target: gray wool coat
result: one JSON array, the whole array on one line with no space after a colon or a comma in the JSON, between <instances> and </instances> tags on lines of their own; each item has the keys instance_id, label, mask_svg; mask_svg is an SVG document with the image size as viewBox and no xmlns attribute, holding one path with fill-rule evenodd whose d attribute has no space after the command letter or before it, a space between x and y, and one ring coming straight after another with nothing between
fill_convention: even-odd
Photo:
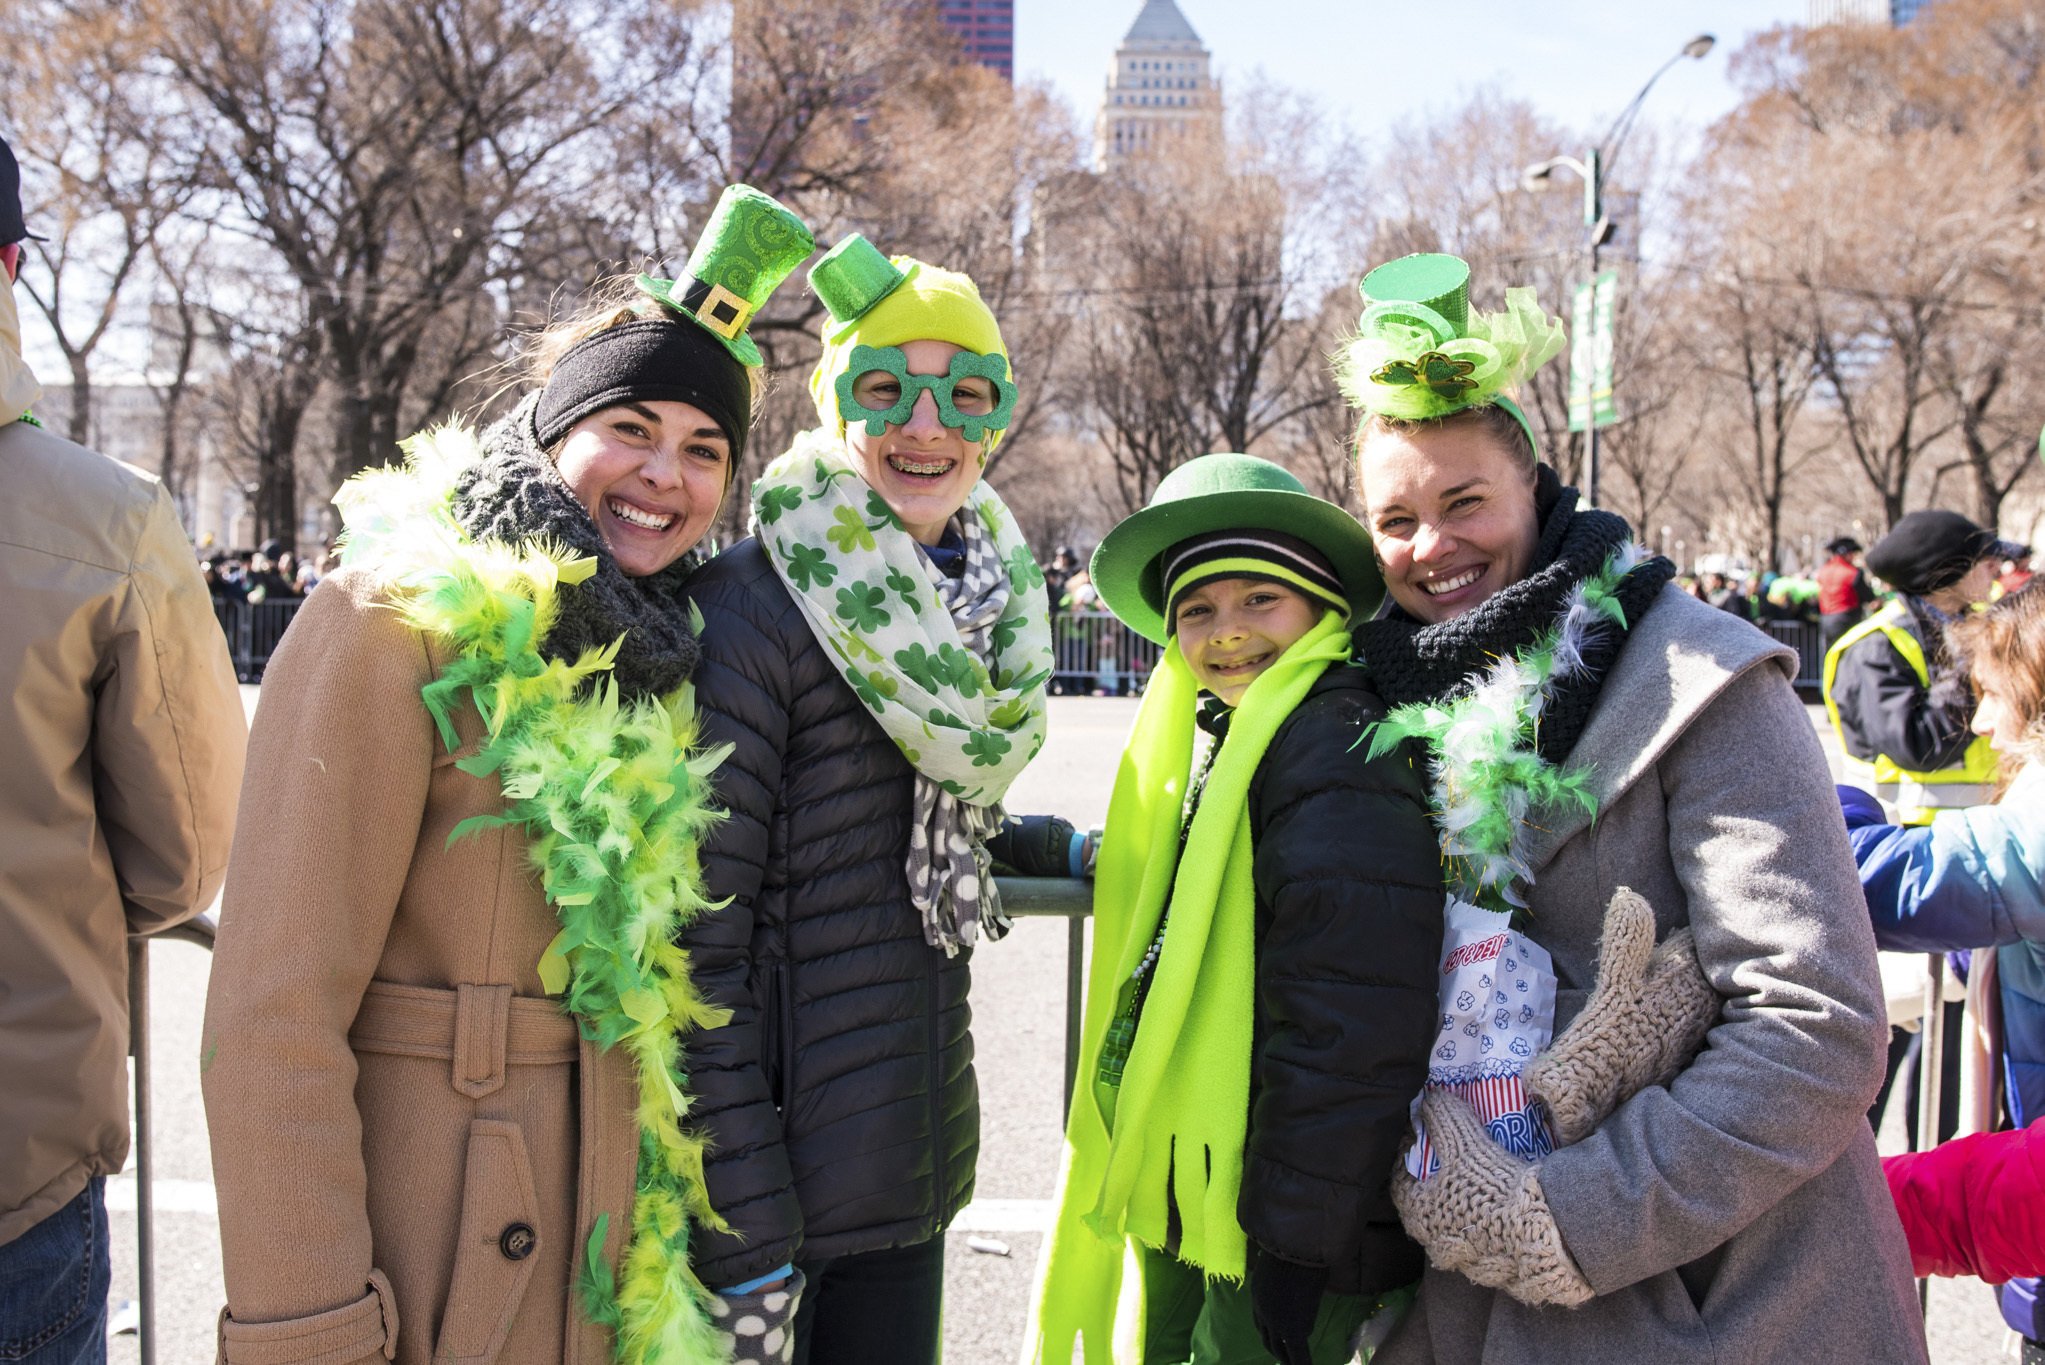
<instances>
[{"instance_id":1,"label":"gray wool coat","mask_svg":"<svg viewBox=\"0 0 2045 1365\"><path fill-rule=\"evenodd\" d=\"M1703 969L1725 1002L1703 1052L1671 1085L1639 1092L1588 1138L1545 1159L1541 1178L1566 1246L1599 1296L1579 1309L1534 1308L1430 1266L1417 1305L1373 1363L1628 1365L1783 1361L1926 1362L1927 1356L1906 1243L1864 1116L1882 1081L1888 1032L1871 927L1820 744L1791 686L1796 656L1757 629L1670 587L1635 627L1614 665L1569 767L1589 770L1599 815L1536 818L1531 936L1551 952L1558 977L1557 1032L1575 1016L1595 978L1602 914L1615 888L1629 885L1655 906L1659 937L1689 923Z\"/></svg>"}]
</instances>

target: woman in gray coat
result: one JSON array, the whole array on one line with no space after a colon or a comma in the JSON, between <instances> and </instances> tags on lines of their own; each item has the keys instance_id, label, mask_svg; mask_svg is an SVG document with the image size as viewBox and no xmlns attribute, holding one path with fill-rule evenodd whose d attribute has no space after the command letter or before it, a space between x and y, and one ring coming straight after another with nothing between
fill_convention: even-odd
<instances>
[{"instance_id":1,"label":"woman in gray coat","mask_svg":"<svg viewBox=\"0 0 2045 1365\"><path fill-rule=\"evenodd\" d=\"M1423 1183L1398 1174L1394 1197L1431 1260L1417 1305L1376 1358L1377 1365L1431 1362L1925 1361L1926 1351L1907 1250L1864 1114L1881 1082L1887 1033L1871 932L1817 736L1793 689L1794 653L1669 585L1673 566L1637 551L1621 518L1585 509L1538 458L1522 414L1502 397L1416 419L1385 416L1371 389L1400 379L1390 366L1350 369L1347 387L1366 409L1359 454L1362 496L1393 607L1355 632L1359 650L1388 703L1444 704L1487 679L1490 698L1517 697L1513 731L1543 776L1493 871L1524 905L1523 931L1554 957L1557 1044L1617 958L1645 948L1648 910L1640 907L1630 948L1620 909L1644 898L1663 943L1687 925L1709 993L1695 1026L1622 1024L1603 1045L1662 1057L1589 1116L1557 1114L1559 1148L1529 1165L1504 1153L1454 1096L1434 1092L1421 1110L1442 1168ZM1495 799L1477 769L1436 747L1436 807ZM1500 660L1539 656L1553 667L1501 683ZM1444 819L1447 851L1467 857L1475 828Z\"/></svg>"}]
</instances>

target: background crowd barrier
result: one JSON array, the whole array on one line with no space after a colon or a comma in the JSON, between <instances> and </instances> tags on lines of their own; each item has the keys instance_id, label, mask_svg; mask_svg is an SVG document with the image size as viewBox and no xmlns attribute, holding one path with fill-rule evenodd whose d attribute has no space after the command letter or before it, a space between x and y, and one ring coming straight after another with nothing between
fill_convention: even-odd
<instances>
[{"instance_id":1,"label":"background crowd barrier","mask_svg":"<svg viewBox=\"0 0 2045 1365\"><path fill-rule=\"evenodd\" d=\"M1106 611L1060 612L1051 621L1055 655L1053 694L1139 696L1158 660L1161 647L1130 630Z\"/></svg>"},{"instance_id":2,"label":"background crowd barrier","mask_svg":"<svg viewBox=\"0 0 2045 1365\"><path fill-rule=\"evenodd\" d=\"M1053 620L1055 663L1053 692L1068 695L1140 696L1159 657L1161 647L1128 630L1109 612L1059 613ZM1802 621L1769 621L1761 624L1772 637L1796 650L1800 662L1795 687L1814 696L1821 687L1824 651L1818 625Z\"/></svg>"},{"instance_id":3,"label":"background crowd barrier","mask_svg":"<svg viewBox=\"0 0 2045 1365\"><path fill-rule=\"evenodd\" d=\"M1762 627L1777 640L1795 649L1799 658L1799 668L1795 686L1801 691L1816 692L1821 689L1824 651L1819 626L1805 621L1768 621Z\"/></svg>"},{"instance_id":4,"label":"background crowd barrier","mask_svg":"<svg viewBox=\"0 0 2045 1365\"><path fill-rule=\"evenodd\" d=\"M267 663L304 600L295 598L255 603L215 597L213 603L216 616L226 637L239 682L259 684Z\"/></svg>"},{"instance_id":5,"label":"background crowd barrier","mask_svg":"<svg viewBox=\"0 0 2045 1365\"><path fill-rule=\"evenodd\" d=\"M1064 1087L1065 1110L1069 1115L1079 1058L1085 979L1085 919L1092 914L1093 882L1069 878L996 878L1003 910L1011 918L1025 916L1062 917L1068 919L1065 1014Z\"/></svg>"},{"instance_id":6,"label":"background crowd barrier","mask_svg":"<svg viewBox=\"0 0 2045 1365\"><path fill-rule=\"evenodd\" d=\"M1055 694L1140 696L1159 657L1161 647L1126 628L1108 611L1064 612L1053 618L1055 665L1053 688ZM258 603L215 598L214 607L241 682L260 683L265 666L305 599L289 599ZM1824 653L1818 626L1803 621L1770 621L1763 626L1775 638L1797 651L1799 658L1798 688L1815 691L1820 686Z\"/></svg>"}]
</instances>

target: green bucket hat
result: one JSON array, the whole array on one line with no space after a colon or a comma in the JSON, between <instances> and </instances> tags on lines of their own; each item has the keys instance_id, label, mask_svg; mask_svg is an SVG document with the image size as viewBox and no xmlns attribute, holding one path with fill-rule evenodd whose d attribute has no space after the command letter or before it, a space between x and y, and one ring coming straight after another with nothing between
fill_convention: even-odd
<instances>
[{"instance_id":1,"label":"green bucket hat","mask_svg":"<svg viewBox=\"0 0 2045 1365\"><path fill-rule=\"evenodd\" d=\"M802 221L772 197L744 184L734 184L725 189L696 244L683 276L673 282L642 274L635 279L640 290L682 313L715 335L742 364L758 368L764 361L747 328L754 315L780 285L815 250L815 239Z\"/></svg>"},{"instance_id":2,"label":"green bucket hat","mask_svg":"<svg viewBox=\"0 0 2045 1365\"><path fill-rule=\"evenodd\" d=\"M1176 468L1161 482L1146 507L1121 521L1102 541L1091 560L1091 578L1102 599L1124 624L1155 643L1169 638L1164 561L1167 551L1189 539L1223 531L1269 531L1307 543L1333 566L1354 621L1375 613L1384 591L1382 578L1367 531L1344 509L1310 493L1292 473L1269 461L1237 452L1203 455Z\"/></svg>"}]
</instances>

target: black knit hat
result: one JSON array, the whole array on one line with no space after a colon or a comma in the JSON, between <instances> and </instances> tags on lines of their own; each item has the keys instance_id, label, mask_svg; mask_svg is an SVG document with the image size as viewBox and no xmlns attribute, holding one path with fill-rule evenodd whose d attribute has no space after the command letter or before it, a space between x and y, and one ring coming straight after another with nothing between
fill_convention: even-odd
<instances>
[{"instance_id":1,"label":"black knit hat","mask_svg":"<svg viewBox=\"0 0 2045 1365\"><path fill-rule=\"evenodd\" d=\"M25 239L41 241L46 239L28 232L24 221L20 199L20 178L18 164L12 151L4 139L0 139L0 246L12 245Z\"/></svg>"},{"instance_id":2,"label":"black knit hat","mask_svg":"<svg viewBox=\"0 0 2045 1365\"><path fill-rule=\"evenodd\" d=\"M1165 618L1168 629L1175 629L1177 608L1182 599L1199 588L1224 579L1237 578L1282 584L1348 616L1351 610L1340 575L1328 557L1309 542L1280 531L1252 527L1203 532L1174 545L1164 552L1159 567L1166 598Z\"/></svg>"},{"instance_id":3,"label":"black knit hat","mask_svg":"<svg viewBox=\"0 0 2045 1365\"><path fill-rule=\"evenodd\" d=\"M1867 551L1867 569L1902 592L1919 597L1958 583L1980 561L1991 558L2013 558L2016 547L1958 513L1941 510L1925 510L1907 514Z\"/></svg>"}]
</instances>

